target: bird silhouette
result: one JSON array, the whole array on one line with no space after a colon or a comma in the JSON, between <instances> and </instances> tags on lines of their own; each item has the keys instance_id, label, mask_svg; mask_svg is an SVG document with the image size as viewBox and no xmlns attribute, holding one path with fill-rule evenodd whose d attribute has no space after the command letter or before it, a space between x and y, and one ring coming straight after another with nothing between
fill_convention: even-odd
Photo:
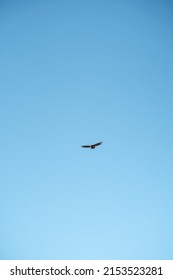
<instances>
[{"instance_id":1,"label":"bird silhouette","mask_svg":"<svg viewBox=\"0 0 173 280\"><path fill-rule=\"evenodd\" d=\"M94 144L88 145L83 145L80 147L84 148L87 148L94 149L98 146L102 144L102 142L99 142Z\"/></svg>"}]
</instances>

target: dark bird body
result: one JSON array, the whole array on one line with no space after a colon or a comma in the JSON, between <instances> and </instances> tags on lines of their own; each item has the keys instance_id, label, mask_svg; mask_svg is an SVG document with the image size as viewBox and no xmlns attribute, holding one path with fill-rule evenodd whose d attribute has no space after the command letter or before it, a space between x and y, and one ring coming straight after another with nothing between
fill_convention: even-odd
<instances>
[{"instance_id":1,"label":"dark bird body","mask_svg":"<svg viewBox=\"0 0 173 280\"><path fill-rule=\"evenodd\" d=\"M88 145L84 145L80 147L84 148L87 148L94 149L98 146L102 144L102 142L99 142L94 144Z\"/></svg>"}]
</instances>

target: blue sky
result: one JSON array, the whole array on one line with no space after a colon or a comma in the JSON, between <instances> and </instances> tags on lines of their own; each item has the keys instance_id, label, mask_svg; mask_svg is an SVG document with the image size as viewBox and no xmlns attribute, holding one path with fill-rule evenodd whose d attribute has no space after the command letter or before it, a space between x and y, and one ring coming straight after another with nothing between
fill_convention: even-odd
<instances>
[{"instance_id":1,"label":"blue sky","mask_svg":"<svg viewBox=\"0 0 173 280\"><path fill-rule=\"evenodd\" d=\"M173 224L172 220L173 212L173 80L173 39L172 35L173 25L173 1L131 1L123 0L53 1L12 1L0 1L0 59L1 63L0 72L0 155L0 259L173 259ZM80 145L103 141L103 145L94 150L82 149Z\"/></svg>"}]
</instances>

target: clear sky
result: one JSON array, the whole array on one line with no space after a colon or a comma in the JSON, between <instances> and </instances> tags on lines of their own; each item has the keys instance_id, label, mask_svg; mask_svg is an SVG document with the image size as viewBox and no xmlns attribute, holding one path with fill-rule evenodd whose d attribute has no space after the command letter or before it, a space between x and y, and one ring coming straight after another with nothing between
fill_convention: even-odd
<instances>
[{"instance_id":1,"label":"clear sky","mask_svg":"<svg viewBox=\"0 0 173 280\"><path fill-rule=\"evenodd\" d=\"M173 259L173 35L173 0L131 0L67 0L19 1L1 0L0 5L0 163L0 259ZM81 145L97 142L103 140L103 145L94 150L82 149Z\"/></svg>"}]
</instances>

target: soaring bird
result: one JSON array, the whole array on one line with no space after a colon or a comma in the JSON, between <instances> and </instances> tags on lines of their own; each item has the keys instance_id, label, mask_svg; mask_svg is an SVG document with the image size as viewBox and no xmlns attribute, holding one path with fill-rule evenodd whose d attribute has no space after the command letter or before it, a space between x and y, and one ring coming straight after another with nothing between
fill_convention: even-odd
<instances>
[{"instance_id":1,"label":"soaring bird","mask_svg":"<svg viewBox=\"0 0 173 280\"><path fill-rule=\"evenodd\" d=\"M94 148L102 144L102 142L99 142L94 144L88 145L84 145L80 147L84 148L87 148L96 149Z\"/></svg>"}]
</instances>

